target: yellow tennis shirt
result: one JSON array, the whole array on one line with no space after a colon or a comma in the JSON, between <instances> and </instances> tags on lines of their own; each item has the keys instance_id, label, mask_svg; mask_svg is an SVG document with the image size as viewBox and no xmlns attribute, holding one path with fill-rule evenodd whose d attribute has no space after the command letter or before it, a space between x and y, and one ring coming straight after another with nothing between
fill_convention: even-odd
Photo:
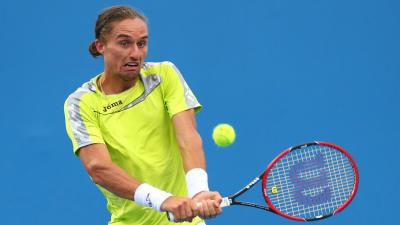
<instances>
[{"instance_id":1,"label":"yellow tennis shirt","mask_svg":"<svg viewBox=\"0 0 400 225\"><path fill-rule=\"evenodd\" d=\"M187 196L185 177L181 156L171 119L174 114L193 108L199 110L201 106L185 81L178 69L170 62L162 62L160 63L146 63L142 69L138 82L130 89L116 95L105 95L99 91L96 80L103 74L98 75L83 85L67 98L64 108L67 132L71 140L75 154L82 147L95 143L104 143L107 147L112 160L116 164L137 180L144 182L177 196ZM107 207L111 214L109 224L118 225L156 225L173 224L168 221L165 214L152 209L141 206L130 200L121 198L99 186L107 200ZM201 220L195 220L193 224L197 223Z\"/></svg>"}]
</instances>

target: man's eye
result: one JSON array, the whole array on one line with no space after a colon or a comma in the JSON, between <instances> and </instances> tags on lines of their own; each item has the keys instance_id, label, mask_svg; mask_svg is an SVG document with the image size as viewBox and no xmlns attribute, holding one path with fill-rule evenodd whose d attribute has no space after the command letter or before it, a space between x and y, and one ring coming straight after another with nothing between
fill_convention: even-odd
<instances>
[{"instance_id":1,"label":"man's eye","mask_svg":"<svg viewBox=\"0 0 400 225\"><path fill-rule=\"evenodd\" d=\"M142 48L146 46L147 44L147 42L143 40L144 41L139 41L137 44L139 48Z\"/></svg>"},{"instance_id":2,"label":"man's eye","mask_svg":"<svg viewBox=\"0 0 400 225\"><path fill-rule=\"evenodd\" d=\"M122 41L118 43L120 44L120 46L124 47L128 47L130 43L129 41Z\"/></svg>"}]
</instances>

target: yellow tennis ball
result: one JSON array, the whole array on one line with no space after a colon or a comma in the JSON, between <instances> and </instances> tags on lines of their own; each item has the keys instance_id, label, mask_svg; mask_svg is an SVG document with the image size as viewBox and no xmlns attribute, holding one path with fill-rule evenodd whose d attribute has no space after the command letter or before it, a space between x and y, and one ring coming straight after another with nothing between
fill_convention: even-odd
<instances>
[{"instance_id":1,"label":"yellow tennis ball","mask_svg":"<svg viewBox=\"0 0 400 225\"><path fill-rule=\"evenodd\" d=\"M226 147L232 144L235 140L236 136L234 128L231 125L227 124L219 124L214 128L212 136L215 143L217 145L221 147Z\"/></svg>"}]
</instances>

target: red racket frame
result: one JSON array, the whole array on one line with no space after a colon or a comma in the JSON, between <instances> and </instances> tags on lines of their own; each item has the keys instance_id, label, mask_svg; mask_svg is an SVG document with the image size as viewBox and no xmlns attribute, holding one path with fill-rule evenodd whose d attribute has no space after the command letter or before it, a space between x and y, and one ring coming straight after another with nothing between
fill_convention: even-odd
<instances>
[{"instance_id":1,"label":"red racket frame","mask_svg":"<svg viewBox=\"0 0 400 225\"><path fill-rule=\"evenodd\" d=\"M283 157L290 152L300 148L304 146L317 144L326 146L334 148L340 151L347 156L351 163L355 174L355 184L351 196L339 207L330 215L326 215L320 218L315 218L310 220L316 220L325 218L330 216L336 214L344 209L353 199L358 189L359 180L359 176L357 167L354 160L348 152L341 147L337 145L327 142L316 141L314 142L308 143L289 148L285 150L280 154L267 166L266 170L263 175L262 180L262 191L266 202L271 210L278 214L282 216L293 220L302 221L311 221L306 219L285 214L276 208L272 203L268 196L266 188L267 184L267 178L270 171L273 166Z\"/></svg>"}]
</instances>

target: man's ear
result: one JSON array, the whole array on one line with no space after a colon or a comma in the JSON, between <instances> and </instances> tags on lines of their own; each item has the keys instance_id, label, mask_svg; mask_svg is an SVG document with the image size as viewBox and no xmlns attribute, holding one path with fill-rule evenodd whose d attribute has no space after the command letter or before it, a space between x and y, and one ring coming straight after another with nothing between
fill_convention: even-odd
<instances>
[{"instance_id":1,"label":"man's ear","mask_svg":"<svg viewBox=\"0 0 400 225\"><path fill-rule=\"evenodd\" d=\"M105 53L104 52L104 44L98 39L95 40L95 44L97 51L101 54Z\"/></svg>"}]
</instances>

